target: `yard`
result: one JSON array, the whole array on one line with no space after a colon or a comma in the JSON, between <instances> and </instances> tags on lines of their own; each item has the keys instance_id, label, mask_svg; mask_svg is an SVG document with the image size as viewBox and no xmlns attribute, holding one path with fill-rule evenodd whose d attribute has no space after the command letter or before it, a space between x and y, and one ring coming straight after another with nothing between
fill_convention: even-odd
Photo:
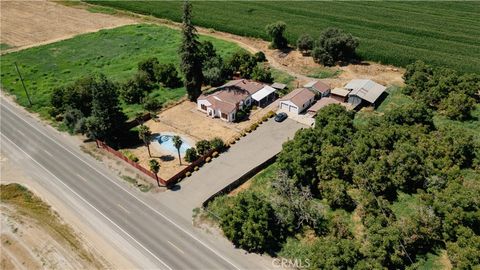
<instances>
[{"instance_id":1,"label":"yard","mask_svg":"<svg viewBox=\"0 0 480 270\"><path fill-rule=\"evenodd\" d=\"M160 112L157 119L148 121L145 123L150 129L155 139L151 142L151 147L152 156L158 160L161 166L159 176L165 179L169 178L189 164L182 158L182 165L179 164L178 157L176 151L172 152L161 148L157 141L159 135L177 135L181 136L185 143L192 147L200 140L211 140L217 137L221 138L225 143L228 143L237 137L247 128L261 119L267 113L271 110L276 110L277 105L276 101L265 108L258 108L252 111L248 120L237 123L229 123L217 118L213 119L208 117L204 113L197 110L196 103L188 101L184 101L179 104ZM149 158L147 150L142 144L136 147L124 149L134 154L139 160L139 163L147 169Z\"/></svg>"},{"instance_id":2,"label":"yard","mask_svg":"<svg viewBox=\"0 0 480 270\"><path fill-rule=\"evenodd\" d=\"M13 63L17 62L33 102L32 111L37 112L44 118L49 118L50 96L53 88L72 82L81 77L94 73L103 73L114 81L122 82L131 77L136 71L138 61L151 57L157 57L161 63L171 63L178 64L179 60L177 51L180 43L180 32L169 27L143 24L119 27L109 30L103 30L93 33L80 35L70 39L42 46L3 55L1 62L1 88L15 95L19 104L26 107L28 102ZM184 87L173 89L155 89L150 95L156 97L158 101L165 103L178 100L186 94ZM236 44L213 38L202 36L200 40L208 40L212 42L220 55L224 56L240 49ZM141 109L141 105L123 105L124 111L130 118Z\"/></svg>"}]
</instances>

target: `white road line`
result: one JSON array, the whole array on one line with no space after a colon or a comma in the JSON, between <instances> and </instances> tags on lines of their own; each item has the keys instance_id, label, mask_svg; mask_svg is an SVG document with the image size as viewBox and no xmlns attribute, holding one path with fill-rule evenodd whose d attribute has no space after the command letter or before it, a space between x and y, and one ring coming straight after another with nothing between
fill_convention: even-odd
<instances>
[{"instance_id":1,"label":"white road line","mask_svg":"<svg viewBox=\"0 0 480 270\"><path fill-rule=\"evenodd\" d=\"M79 174L76 174L77 176L83 180L83 181L88 182L88 180Z\"/></svg>"},{"instance_id":2,"label":"white road line","mask_svg":"<svg viewBox=\"0 0 480 270\"><path fill-rule=\"evenodd\" d=\"M183 251L171 242L167 240L167 242L179 251L180 253L185 254Z\"/></svg>"},{"instance_id":3,"label":"white road line","mask_svg":"<svg viewBox=\"0 0 480 270\"><path fill-rule=\"evenodd\" d=\"M16 129L16 133L17 132L23 136L26 137L26 136L23 132L18 129Z\"/></svg>"},{"instance_id":4,"label":"white road line","mask_svg":"<svg viewBox=\"0 0 480 270\"><path fill-rule=\"evenodd\" d=\"M119 204L117 204L118 206L128 214L130 214L130 212L125 208L121 205Z\"/></svg>"},{"instance_id":5,"label":"white road line","mask_svg":"<svg viewBox=\"0 0 480 270\"><path fill-rule=\"evenodd\" d=\"M55 175L38 162L16 144L8 138L2 133L0 133L0 135L11 143L28 157L39 166L51 175L85 203L91 207L121 231L130 238L141 247L156 259L166 267L171 270L174 270L164 262L153 253L144 246L133 237L124 230L118 225L90 203L67 185L62 181Z\"/></svg>"},{"instance_id":6,"label":"white road line","mask_svg":"<svg viewBox=\"0 0 480 270\"><path fill-rule=\"evenodd\" d=\"M95 168L87 162L80 156L74 153L58 142L45 134L39 129L28 122L24 119L16 115L12 110L5 106L3 107L12 113L41 134L80 160L88 166L106 178L115 185L127 193L142 204L162 217L170 223L189 236L198 242L206 248L215 254L229 264L235 268L235 269L240 270L240 268L235 265L208 245L186 230L169 218L155 209L150 206L142 200L137 197L123 187L114 180L107 176L102 172Z\"/></svg>"},{"instance_id":7,"label":"white road line","mask_svg":"<svg viewBox=\"0 0 480 270\"><path fill-rule=\"evenodd\" d=\"M45 153L51 157L54 157L49 151L45 150L43 150Z\"/></svg>"}]
</instances>

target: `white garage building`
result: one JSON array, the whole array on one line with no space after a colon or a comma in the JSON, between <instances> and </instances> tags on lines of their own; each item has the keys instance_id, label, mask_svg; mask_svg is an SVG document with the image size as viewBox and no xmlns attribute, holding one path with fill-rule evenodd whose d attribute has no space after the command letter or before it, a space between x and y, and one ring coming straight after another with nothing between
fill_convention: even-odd
<instances>
[{"instance_id":1,"label":"white garage building","mask_svg":"<svg viewBox=\"0 0 480 270\"><path fill-rule=\"evenodd\" d=\"M298 114L302 113L306 109L312 104L314 103L315 99L315 94L311 91L305 88L299 88L294 90L279 100L279 108L283 111Z\"/></svg>"}]
</instances>

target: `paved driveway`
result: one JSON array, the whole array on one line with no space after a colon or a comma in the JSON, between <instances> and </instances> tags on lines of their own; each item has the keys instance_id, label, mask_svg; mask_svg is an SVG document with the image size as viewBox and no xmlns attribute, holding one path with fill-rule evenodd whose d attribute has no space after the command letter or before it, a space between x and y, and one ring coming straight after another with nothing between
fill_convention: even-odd
<instances>
[{"instance_id":1,"label":"paved driveway","mask_svg":"<svg viewBox=\"0 0 480 270\"><path fill-rule=\"evenodd\" d=\"M201 206L202 202L255 167L277 154L282 148L282 144L286 141L293 138L296 131L307 126L301 124L288 118L280 124L271 119L263 124L255 131L244 137L227 151L211 162L207 164L188 178L179 183L179 189L175 191L170 190L158 196L161 201L166 204L174 204L171 209L179 209L179 214L187 218L191 218L192 214L191 210L197 207Z\"/></svg>"}]
</instances>

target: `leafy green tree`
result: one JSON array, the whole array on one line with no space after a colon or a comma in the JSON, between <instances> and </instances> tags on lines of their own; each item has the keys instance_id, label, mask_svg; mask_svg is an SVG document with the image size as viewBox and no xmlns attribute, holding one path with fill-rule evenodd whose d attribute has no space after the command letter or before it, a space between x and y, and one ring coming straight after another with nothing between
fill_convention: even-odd
<instances>
[{"instance_id":1,"label":"leafy green tree","mask_svg":"<svg viewBox=\"0 0 480 270\"><path fill-rule=\"evenodd\" d=\"M203 71L204 75L204 79L206 84L213 86L218 86L224 83L225 81L224 75L222 69L217 67L212 67Z\"/></svg>"},{"instance_id":2,"label":"leafy green tree","mask_svg":"<svg viewBox=\"0 0 480 270\"><path fill-rule=\"evenodd\" d=\"M121 109L118 97L117 85L108 80L102 73L98 77L97 81L91 90L92 92L92 108L91 119L87 121L87 128L89 133L96 139L107 141L111 141L116 138L116 136L120 129L126 121L126 117L121 110Z\"/></svg>"},{"instance_id":3,"label":"leafy green tree","mask_svg":"<svg viewBox=\"0 0 480 270\"><path fill-rule=\"evenodd\" d=\"M271 72L269 68L265 65L261 63L260 63L253 69L251 77L254 80L261 82L268 83L272 83L273 81L273 77Z\"/></svg>"},{"instance_id":4,"label":"leafy green tree","mask_svg":"<svg viewBox=\"0 0 480 270\"><path fill-rule=\"evenodd\" d=\"M270 24L269 24L265 27L266 33L270 36L272 40L271 41L270 47L274 49L284 49L288 47L288 43L286 38L284 37L284 33L286 29L286 23L281 21L280 21Z\"/></svg>"},{"instance_id":5,"label":"leafy green tree","mask_svg":"<svg viewBox=\"0 0 480 270\"><path fill-rule=\"evenodd\" d=\"M340 61L349 61L352 59L356 58L356 53L355 51L359 44L359 40L355 37L348 33L347 33L340 29L336 28L328 28L322 32L319 39L315 45L315 49L313 50L312 55L315 61L319 62L325 65L331 65L335 62Z\"/></svg>"},{"instance_id":6,"label":"leafy green tree","mask_svg":"<svg viewBox=\"0 0 480 270\"><path fill-rule=\"evenodd\" d=\"M211 143L207 140L201 140L196 143L196 148L199 155L204 155L211 149L212 149Z\"/></svg>"},{"instance_id":7,"label":"leafy green tree","mask_svg":"<svg viewBox=\"0 0 480 270\"><path fill-rule=\"evenodd\" d=\"M139 138L144 144L148 151L149 157L153 157L151 155L150 148L149 148L152 135L152 133L149 127L144 125L141 125L139 128L139 133L138 131Z\"/></svg>"},{"instance_id":8,"label":"leafy green tree","mask_svg":"<svg viewBox=\"0 0 480 270\"><path fill-rule=\"evenodd\" d=\"M302 34L297 40L297 47L300 52L305 55L309 53L313 49L314 45L314 41L312 37L308 34Z\"/></svg>"},{"instance_id":9,"label":"leafy green tree","mask_svg":"<svg viewBox=\"0 0 480 270\"><path fill-rule=\"evenodd\" d=\"M461 226L456 229L457 235L457 241L453 242L446 242L447 253L452 265L456 269L476 269L480 264L480 236L474 233L471 229Z\"/></svg>"},{"instance_id":10,"label":"leafy green tree","mask_svg":"<svg viewBox=\"0 0 480 270\"><path fill-rule=\"evenodd\" d=\"M133 79L134 83L138 89L144 92L149 92L153 89L155 88L155 82L151 80L150 79L149 77L150 75L144 71L140 70L134 75Z\"/></svg>"},{"instance_id":11,"label":"leafy green tree","mask_svg":"<svg viewBox=\"0 0 480 270\"><path fill-rule=\"evenodd\" d=\"M217 151L222 152L226 149L226 145L224 141L220 138L218 137L214 137L210 142L210 146L211 148L216 150Z\"/></svg>"},{"instance_id":12,"label":"leafy green tree","mask_svg":"<svg viewBox=\"0 0 480 270\"><path fill-rule=\"evenodd\" d=\"M53 108L52 113L57 114L63 113L68 108L77 109L81 111L83 115L87 117L91 115L92 93L91 89L95 87L98 83L98 79L94 76L87 76L76 80L71 84L62 87L54 88L50 101Z\"/></svg>"},{"instance_id":13,"label":"leafy green tree","mask_svg":"<svg viewBox=\"0 0 480 270\"><path fill-rule=\"evenodd\" d=\"M287 172L288 176L294 178L299 183L305 186L314 187L318 186L318 173L316 169L316 159L320 154L321 146L321 142L318 135L318 131L315 129L305 129L297 132L294 139L283 144L283 150L279 153L277 161L280 169Z\"/></svg>"},{"instance_id":14,"label":"leafy green tree","mask_svg":"<svg viewBox=\"0 0 480 270\"><path fill-rule=\"evenodd\" d=\"M155 175L157 182L157 184L160 188L160 183L159 181L158 174L160 167L160 165L157 160L153 159L150 159L149 161L149 165L150 169Z\"/></svg>"},{"instance_id":15,"label":"leafy green tree","mask_svg":"<svg viewBox=\"0 0 480 270\"><path fill-rule=\"evenodd\" d=\"M180 86L181 84L181 80L178 73L176 67L171 63L167 63L169 64L159 64L156 66L155 73L155 77L157 81L161 83L166 87L171 88L175 88Z\"/></svg>"},{"instance_id":16,"label":"leafy green tree","mask_svg":"<svg viewBox=\"0 0 480 270\"><path fill-rule=\"evenodd\" d=\"M138 63L138 69L139 71L143 71L146 74L149 81L153 82L157 81L156 78L156 70L159 64L158 58L154 57L150 57L150 58L144 60Z\"/></svg>"},{"instance_id":17,"label":"leafy green tree","mask_svg":"<svg viewBox=\"0 0 480 270\"><path fill-rule=\"evenodd\" d=\"M135 104L140 102L144 96L145 95L145 91L137 84L136 80L132 79L130 79L124 84L123 84L120 90L120 96L125 103L130 104Z\"/></svg>"},{"instance_id":18,"label":"leafy green tree","mask_svg":"<svg viewBox=\"0 0 480 270\"><path fill-rule=\"evenodd\" d=\"M174 136L173 137L173 143L176 149L177 149L179 161L179 164L182 165L182 162L180 153L180 149L183 143L183 142L180 136L176 135Z\"/></svg>"},{"instance_id":19,"label":"leafy green tree","mask_svg":"<svg viewBox=\"0 0 480 270\"><path fill-rule=\"evenodd\" d=\"M185 1L183 7L182 41L179 52L181 60L180 66L184 76L184 84L187 90L188 96L191 101L196 101L201 92L201 87L203 82L202 65L202 57L200 49L200 44L198 40L198 36L197 31L193 25L192 20L192 5L189 1Z\"/></svg>"},{"instance_id":20,"label":"leafy green tree","mask_svg":"<svg viewBox=\"0 0 480 270\"><path fill-rule=\"evenodd\" d=\"M459 92L450 92L447 98L443 99L439 107L443 114L449 118L453 120L465 120L471 117L471 112L475 107L476 103L475 99L474 99L463 93Z\"/></svg>"},{"instance_id":21,"label":"leafy green tree","mask_svg":"<svg viewBox=\"0 0 480 270\"><path fill-rule=\"evenodd\" d=\"M335 209L339 208L349 210L353 210L355 206L354 202L350 196L348 195L347 191L350 185L344 181L337 179L327 181L319 181L319 188L321 196L325 199L332 208Z\"/></svg>"},{"instance_id":22,"label":"leafy green tree","mask_svg":"<svg viewBox=\"0 0 480 270\"><path fill-rule=\"evenodd\" d=\"M251 55L247 52L243 50L236 52L230 56L227 60L225 64L225 71L231 75L234 74L238 74L244 78L250 78L253 71L257 64L256 58Z\"/></svg>"},{"instance_id":23,"label":"leafy green tree","mask_svg":"<svg viewBox=\"0 0 480 270\"><path fill-rule=\"evenodd\" d=\"M272 182L271 186L272 186L274 193L270 198L271 203L278 221L289 231L293 232L306 225L318 232L321 232L325 230L325 225L324 210L322 205L313 200L313 196L309 188L307 187L297 185L296 181L288 177L287 173L280 172Z\"/></svg>"},{"instance_id":24,"label":"leafy green tree","mask_svg":"<svg viewBox=\"0 0 480 270\"><path fill-rule=\"evenodd\" d=\"M315 125L316 129L320 132L321 141L324 143L328 143L334 146L341 146L345 144L350 142L350 139L354 132L355 131L353 125L354 112L348 111L342 105L335 104L327 106L318 112L315 118Z\"/></svg>"},{"instance_id":25,"label":"leafy green tree","mask_svg":"<svg viewBox=\"0 0 480 270\"><path fill-rule=\"evenodd\" d=\"M408 125L421 124L431 128L433 128L433 114L431 110L423 103L419 102L414 102L403 105L400 107L393 110L390 110L385 113L385 120L393 124L404 125Z\"/></svg>"},{"instance_id":26,"label":"leafy green tree","mask_svg":"<svg viewBox=\"0 0 480 270\"><path fill-rule=\"evenodd\" d=\"M64 114L63 122L67 128L71 133L73 133L78 122L79 120L84 118L83 114L80 110L71 108L67 108Z\"/></svg>"},{"instance_id":27,"label":"leafy green tree","mask_svg":"<svg viewBox=\"0 0 480 270\"><path fill-rule=\"evenodd\" d=\"M257 196L252 192L242 192L235 196L231 207L221 214L221 218L220 225L226 237L233 242L236 247L239 247L251 252L262 252L272 250L278 245L279 227L275 219L275 214L269 203L262 198Z\"/></svg>"},{"instance_id":28,"label":"leafy green tree","mask_svg":"<svg viewBox=\"0 0 480 270\"><path fill-rule=\"evenodd\" d=\"M156 100L156 98L147 96L147 97L144 98L143 103L143 108L151 114L154 114L157 110L161 109L162 105L161 103Z\"/></svg>"},{"instance_id":29,"label":"leafy green tree","mask_svg":"<svg viewBox=\"0 0 480 270\"><path fill-rule=\"evenodd\" d=\"M193 162L198 159L198 155L196 149L193 147L186 149L185 158L185 160L190 163Z\"/></svg>"},{"instance_id":30,"label":"leafy green tree","mask_svg":"<svg viewBox=\"0 0 480 270\"><path fill-rule=\"evenodd\" d=\"M265 55L262 51L259 51L254 54L255 61L258 63L262 63L267 61L267 59Z\"/></svg>"}]
</instances>

